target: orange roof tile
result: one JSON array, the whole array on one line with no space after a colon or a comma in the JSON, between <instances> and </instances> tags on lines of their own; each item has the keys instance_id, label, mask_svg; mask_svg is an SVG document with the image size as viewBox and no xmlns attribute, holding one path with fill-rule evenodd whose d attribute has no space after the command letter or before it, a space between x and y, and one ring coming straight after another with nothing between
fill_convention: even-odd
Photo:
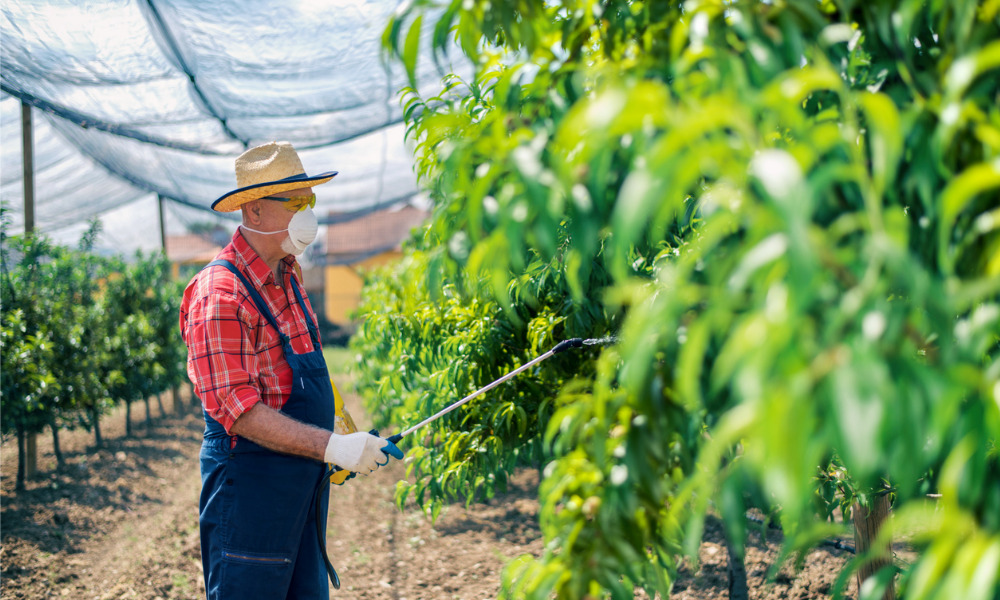
<instances>
[{"instance_id":1,"label":"orange roof tile","mask_svg":"<svg viewBox=\"0 0 1000 600\"><path fill-rule=\"evenodd\" d=\"M166 236L166 255L171 262L188 263L209 262L221 251L222 247L198 235L192 234Z\"/></svg>"},{"instance_id":2,"label":"orange roof tile","mask_svg":"<svg viewBox=\"0 0 1000 600\"><path fill-rule=\"evenodd\" d=\"M349 264L381 252L400 248L402 241L408 239L411 229L419 226L428 216L428 212L410 205L406 205L372 212L347 222L328 225L326 244L327 264Z\"/></svg>"}]
</instances>

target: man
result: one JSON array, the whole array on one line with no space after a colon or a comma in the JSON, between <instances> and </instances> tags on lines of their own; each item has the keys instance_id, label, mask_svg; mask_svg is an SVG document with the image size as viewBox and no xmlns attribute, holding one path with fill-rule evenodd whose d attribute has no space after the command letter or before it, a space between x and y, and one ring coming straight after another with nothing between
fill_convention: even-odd
<instances>
[{"instance_id":1,"label":"man","mask_svg":"<svg viewBox=\"0 0 1000 600\"><path fill-rule=\"evenodd\" d=\"M180 326L188 351L188 373L204 409L206 425L201 457L203 487L200 504L202 558L208 599L253 598L257 599L328 598L325 566L316 537L314 490L328 463L365 475L403 453L392 443L368 433L337 434L334 430L334 396L321 350L316 320L296 269L296 258L316 238L315 196L311 187L331 181L336 172L307 176L295 151L288 142L276 142L249 149L236 160L237 188L213 202L212 209L223 212L242 210L242 222L228 246L186 286L180 312ZM320 513L325 522L329 489L322 489Z\"/></svg>"}]
</instances>

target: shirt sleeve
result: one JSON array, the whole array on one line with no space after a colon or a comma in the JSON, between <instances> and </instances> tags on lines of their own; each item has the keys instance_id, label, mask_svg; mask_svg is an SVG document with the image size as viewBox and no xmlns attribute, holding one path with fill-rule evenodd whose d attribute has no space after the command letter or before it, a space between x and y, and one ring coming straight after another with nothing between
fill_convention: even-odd
<instances>
[{"instance_id":1,"label":"shirt sleeve","mask_svg":"<svg viewBox=\"0 0 1000 600\"><path fill-rule=\"evenodd\" d=\"M196 392L209 416L219 422L229 434L237 418L262 399L254 373L258 372L258 359L252 343L254 331L252 318L233 294L214 292L203 297L187 311L184 338L188 348L187 370Z\"/></svg>"}]
</instances>

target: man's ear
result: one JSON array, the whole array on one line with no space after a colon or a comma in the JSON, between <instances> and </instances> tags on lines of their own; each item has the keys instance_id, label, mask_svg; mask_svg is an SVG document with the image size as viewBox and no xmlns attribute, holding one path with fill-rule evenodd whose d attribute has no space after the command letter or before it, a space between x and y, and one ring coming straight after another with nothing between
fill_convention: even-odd
<instances>
[{"instance_id":1,"label":"man's ear","mask_svg":"<svg viewBox=\"0 0 1000 600\"><path fill-rule=\"evenodd\" d=\"M261 212L262 210L260 199L257 199L244 203L241 207L243 214L243 219L253 225L260 225L262 218Z\"/></svg>"}]
</instances>

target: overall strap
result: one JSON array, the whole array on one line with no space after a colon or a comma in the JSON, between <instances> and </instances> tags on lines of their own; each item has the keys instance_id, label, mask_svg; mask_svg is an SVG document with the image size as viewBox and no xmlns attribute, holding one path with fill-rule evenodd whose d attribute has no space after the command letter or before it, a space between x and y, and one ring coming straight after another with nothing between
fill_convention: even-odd
<instances>
[{"instance_id":1,"label":"overall strap","mask_svg":"<svg viewBox=\"0 0 1000 600\"><path fill-rule=\"evenodd\" d=\"M289 346L290 338L282 332L276 320L271 312L268 308L263 298L240 271L230 262L226 260L220 259L209 263L206 268L214 266L223 266L234 274L241 281L260 312L274 328L280 337L283 346Z\"/></svg>"},{"instance_id":2,"label":"overall strap","mask_svg":"<svg viewBox=\"0 0 1000 600\"><path fill-rule=\"evenodd\" d=\"M299 286L295 282L295 278L292 276L292 286L298 303L304 315L315 349L318 349L320 345L320 341L318 328L309 314L306 304L299 290Z\"/></svg>"}]
</instances>

